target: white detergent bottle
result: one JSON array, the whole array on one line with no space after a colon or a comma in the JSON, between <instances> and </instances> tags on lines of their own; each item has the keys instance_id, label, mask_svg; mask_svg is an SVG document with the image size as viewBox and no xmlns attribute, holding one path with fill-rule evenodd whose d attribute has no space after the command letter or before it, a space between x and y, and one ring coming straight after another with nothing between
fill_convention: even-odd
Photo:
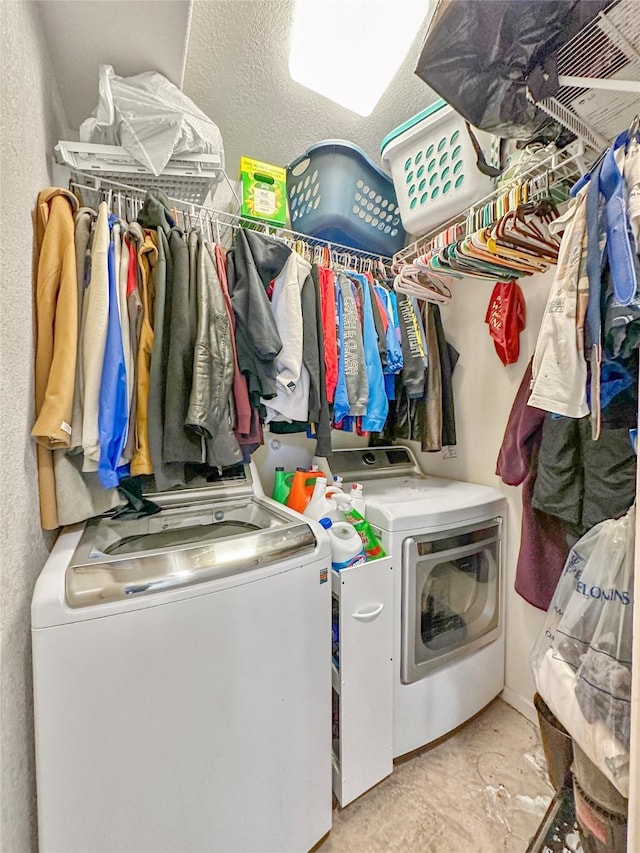
<instances>
[{"instance_id":1,"label":"white detergent bottle","mask_svg":"<svg viewBox=\"0 0 640 853\"><path fill-rule=\"evenodd\" d=\"M334 475L333 478L333 485L343 490L343 477L339 475Z\"/></svg>"},{"instance_id":2,"label":"white detergent bottle","mask_svg":"<svg viewBox=\"0 0 640 853\"><path fill-rule=\"evenodd\" d=\"M362 484L357 483L353 483L349 495L353 507L365 518L365 501Z\"/></svg>"},{"instance_id":3,"label":"white detergent bottle","mask_svg":"<svg viewBox=\"0 0 640 853\"><path fill-rule=\"evenodd\" d=\"M326 516L334 519L338 518L336 502L329 497L335 492L340 490L333 486L327 487L327 479L321 476L316 478L313 491L312 496L307 506L304 510L304 515L315 520L318 520Z\"/></svg>"},{"instance_id":4,"label":"white detergent bottle","mask_svg":"<svg viewBox=\"0 0 640 853\"><path fill-rule=\"evenodd\" d=\"M331 541L332 557L332 570L340 571L366 562L366 558L359 535L348 522L334 522L329 518L320 518L320 524L326 529Z\"/></svg>"}]
</instances>

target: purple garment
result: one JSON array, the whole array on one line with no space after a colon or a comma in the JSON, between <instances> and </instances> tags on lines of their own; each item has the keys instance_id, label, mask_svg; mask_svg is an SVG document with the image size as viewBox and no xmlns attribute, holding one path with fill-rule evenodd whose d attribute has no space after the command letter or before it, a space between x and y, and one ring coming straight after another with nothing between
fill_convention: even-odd
<instances>
[{"instance_id":1,"label":"purple garment","mask_svg":"<svg viewBox=\"0 0 640 853\"><path fill-rule=\"evenodd\" d=\"M533 508L531 503L536 477L543 422L547 412L527 405L532 377L530 362L517 392L507 424L495 471L506 485L522 485L522 520L520 548L516 572L515 589L531 606L547 611L569 551L564 523L559 519Z\"/></svg>"}]
</instances>

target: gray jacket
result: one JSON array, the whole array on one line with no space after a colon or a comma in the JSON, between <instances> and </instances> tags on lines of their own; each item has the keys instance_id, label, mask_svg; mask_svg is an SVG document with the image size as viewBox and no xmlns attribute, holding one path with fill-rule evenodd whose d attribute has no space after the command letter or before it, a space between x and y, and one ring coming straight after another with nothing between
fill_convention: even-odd
<instances>
[{"instance_id":1,"label":"gray jacket","mask_svg":"<svg viewBox=\"0 0 640 853\"><path fill-rule=\"evenodd\" d=\"M361 416L367 414L368 388L362 333L357 306L353 292L351 282L343 272L339 272L337 277L339 286L342 294L345 356L344 360L347 391L349 402L349 416Z\"/></svg>"},{"instance_id":2,"label":"gray jacket","mask_svg":"<svg viewBox=\"0 0 640 853\"><path fill-rule=\"evenodd\" d=\"M268 399L277 396L275 358L283 347L266 292L269 283L279 275L291 253L290 248L284 243L272 237L249 230L239 229L234 250L229 253L227 273L232 306L236 317L236 344L239 369L247 378L252 404L257 407L261 397Z\"/></svg>"},{"instance_id":3,"label":"gray jacket","mask_svg":"<svg viewBox=\"0 0 640 853\"><path fill-rule=\"evenodd\" d=\"M206 441L206 457L202 460L215 467L226 467L242 461L242 454L234 434L230 410L230 401L234 372L234 362L232 344L232 331L213 255L208 244L201 240L198 254L197 289L198 317L191 392L185 425L197 435L203 436Z\"/></svg>"},{"instance_id":4,"label":"gray jacket","mask_svg":"<svg viewBox=\"0 0 640 853\"><path fill-rule=\"evenodd\" d=\"M202 461L202 451L200 438L184 427L189 407L198 316L197 305L197 268L198 234L194 231L190 232L187 243L179 229L172 229L169 236L169 244L172 255L174 277L171 298L166 378L163 448L163 459L165 463L198 462Z\"/></svg>"}]
</instances>

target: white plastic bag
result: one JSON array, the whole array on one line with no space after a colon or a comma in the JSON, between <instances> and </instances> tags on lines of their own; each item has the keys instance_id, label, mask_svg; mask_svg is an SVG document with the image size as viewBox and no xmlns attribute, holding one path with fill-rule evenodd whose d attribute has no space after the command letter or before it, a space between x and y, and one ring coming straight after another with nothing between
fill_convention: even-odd
<instances>
[{"instance_id":1,"label":"white plastic bag","mask_svg":"<svg viewBox=\"0 0 640 853\"><path fill-rule=\"evenodd\" d=\"M623 518L605 521L591 529L571 550L551 603L543 631L533 650L532 663L537 689L551 710L583 750L624 796L628 797L631 678L635 512L635 505Z\"/></svg>"},{"instance_id":2,"label":"white plastic bag","mask_svg":"<svg viewBox=\"0 0 640 853\"><path fill-rule=\"evenodd\" d=\"M196 153L220 154L224 169L224 154L222 138L217 125L174 85L158 72L146 72L127 78L116 76L111 65L100 65L99 102L93 116L85 120L80 127L80 141L92 143L121 145L140 163L156 175L160 174L173 154Z\"/></svg>"}]
</instances>

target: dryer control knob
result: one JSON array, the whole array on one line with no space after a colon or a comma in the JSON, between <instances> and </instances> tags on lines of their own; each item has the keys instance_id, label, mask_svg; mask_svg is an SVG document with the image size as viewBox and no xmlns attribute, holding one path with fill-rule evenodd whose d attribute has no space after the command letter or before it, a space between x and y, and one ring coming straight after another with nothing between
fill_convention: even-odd
<instances>
[{"instance_id":1,"label":"dryer control knob","mask_svg":"<svg viewBox=\"0 0 640 853\"><path fill-rule=\"evenodd\" d=\"M366 465L371 466L375 464L376 459L375 454L371 452L368 452L363 455L363 461Z\"/></svg>"}]
</instances>

